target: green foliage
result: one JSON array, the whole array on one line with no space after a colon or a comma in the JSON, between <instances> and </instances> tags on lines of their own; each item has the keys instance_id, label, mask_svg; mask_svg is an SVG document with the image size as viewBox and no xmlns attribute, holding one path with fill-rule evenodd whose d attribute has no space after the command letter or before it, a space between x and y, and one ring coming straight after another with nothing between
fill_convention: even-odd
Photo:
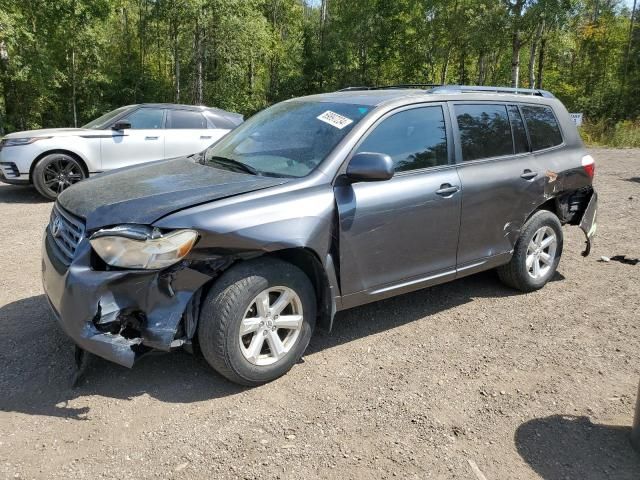
<instances>
[{"instance_id":1,"label":"green foliage","mask_svg":"<svg viewBox=\"0 0 640 480\"><path fill-rule=\"evenodd\" d=\"M586 144L597 146L624 147L631 147L640 148L640 121L636 121L626 120L613 123L602 120L585 123L579 130L582 137Z\"/></svg>"},{"instance_id":2,"label":"green foliage","mask_svg":"<svg viewBox=\"0 0 640 480\"><path fill-rule=\"evenodd\" d=\"M582 111L600 127L590 126L584 130L599 141L605 136L634 143L634 123L622 122L639 118L640 107L640 29L622 0L337 0L55 0L0 0L0 132L32 128L80 125L116 106L144 102L204 103L249 115L280 99L356 85L377 85L407 83L452 83L508 85L518 77L520 86L534 85L555 92L571 111Z\"/></svg>"}]
</instances>

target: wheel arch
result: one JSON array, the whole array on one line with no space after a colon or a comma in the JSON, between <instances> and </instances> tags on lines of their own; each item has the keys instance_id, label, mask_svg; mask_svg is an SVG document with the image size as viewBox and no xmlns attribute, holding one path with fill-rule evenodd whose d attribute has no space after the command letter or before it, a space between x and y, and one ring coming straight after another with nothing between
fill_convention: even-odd
<instances>
[{"instance_id":1,"label":"wheel arch","mask_svg":"<svg viewBox=\"0 0 640 480\"><path fill-rule=\"evenodd\" d=\"M313 286L316 297L317 310L316 325L326 330L331 330L333 318L337 308L334 294L338 291L332 260L330 256L324 264L320 259L317 253L306 247L294 247L268 252L257 252L240 256L229 255L213 270L208 262L198 262L190 267L210 276L209 280L194 291L189 305L184 312L181 321L189 338L195 332L199 319L199 315L202 301L210 290L224 273L245 262L261 258L275 258L298 267L309 279Z\"/></svg>"},{"instance_id":2,"label":"wheel arch","mask_svg":"<svg viewBox=\"0 0 640 480\"><path fill-rule=\"evenodd\" d=\"M73 158L78 161L86 176L89 177L89 171L87 163L83 157L77 153L69 150L61 149L52 149L44 152L38 155L31 164L29 172L29 181L33 184L33 173L37 164L45 157L52 154L64 154L69 156Z\"/></svg>"},{"instance_id":3,"label":"wheel arch","mask_svg":"<svg viewBox=\"0 0 640 480\"><path fill-rule=\"evenodd\" d=\"M317 325L327 330L331 330L333 317L336 308L334 299L332 293L333 289L330 280L332 273L327 271L323 263L315 252L309 248L302 247L279 250L266 255L275 257L292 264L297 267L305 273L313 285L315 291L318 309L317 316Z\"/></svg>"}]
</instances>

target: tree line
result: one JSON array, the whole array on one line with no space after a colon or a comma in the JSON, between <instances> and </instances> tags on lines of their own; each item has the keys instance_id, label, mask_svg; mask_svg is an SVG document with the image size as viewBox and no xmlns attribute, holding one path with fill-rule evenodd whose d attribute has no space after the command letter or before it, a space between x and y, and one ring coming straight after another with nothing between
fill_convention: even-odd
<instances>
[{"instance_id":1,"label":"tree line","mask_svg":"<svg viewBox=\"0 0 640 480\"><path fill-rule=\"evenodd\" d=\"M640 117L640 31L637 27L636 1L608 0L57 0L0 0L0 133L39 127L79 126L113 108L127 104L146 102L174 102L215 106L249 115L277 101L295 96L338 89L348 86L424 83L498 85L548 89L562 99L570 110L584 112L589 118L610 122Z\"/></svg>"}]
</instances>

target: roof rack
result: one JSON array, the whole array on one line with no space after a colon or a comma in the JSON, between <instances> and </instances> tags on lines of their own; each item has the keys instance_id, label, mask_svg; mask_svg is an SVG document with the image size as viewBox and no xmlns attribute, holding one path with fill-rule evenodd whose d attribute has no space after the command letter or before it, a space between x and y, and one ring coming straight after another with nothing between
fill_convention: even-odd
<instances>
[{"instance_id":1,"label":"roof rack","mask_svg":"<svg viewBox=\"0 0 640 480\"><path fill-rule=\"evenodd\" d=\"M413 83L409 84L399 84L380 86L351 86L343 88L337 91L354 91L375 90L394 89L417 88L428 88L441 87L441 84L436 84L428 83L420 84Z\"/></svg>"},{"instance_id":2,"label":"roof rack","mask_svg":"<svg viewBox=\"0 0 640 480\"><path fill-rule=\"evenodd\" d=\"M500 93L519 94L537 96L549 98L556 98L553 94L545 90L537 89L516 88L508 87L482 86L454 85L439 85L428 90L428 93L476 93L480 92L487 93Z\"/></svg>"},{"instance_id":3,"label":"roof rack","mask_svg":"<svg viewBox=\"0 0 640 480\"><path fill-rule=\"evenodd\" d=\"M354 91L383 90L388 89L425 88L427 93L498 93L518 94L544 97L549 98L556 98L551 92L540 89L514 88L510 87L486 86L454 85L446 85L426 83L425 84L413 83L411 84L400 84L380 86L351 86L340 89L339 92Z\"/></svg>"}]
</instances>

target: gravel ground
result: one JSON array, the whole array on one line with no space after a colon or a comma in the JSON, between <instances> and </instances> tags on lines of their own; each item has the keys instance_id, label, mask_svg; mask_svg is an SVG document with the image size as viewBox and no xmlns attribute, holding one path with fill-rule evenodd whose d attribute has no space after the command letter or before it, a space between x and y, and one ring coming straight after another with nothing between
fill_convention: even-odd
<instances>
[{"instance_id":1,"label":"gravel ground","mask_svg":"<svg viewBox=\"0 0 640 480\"><path fill-rule=\"evenodd\" d=\"M333 334L317 333L303 361L284 377L261 388L245 389L226 382L200 359L181 352L147 357L130 370L96 359L79 388L71 388L73 349L50 315L40 285L40 241L51 207L28 188L0 185L0 324L2 328L0 366L0 477L13 478L301 478L369 479L399 478L514 479L640 479L640 456L631 449L628 441L640 371L640 266L597 262L601 255L640 255L640 150L597 150L592 151L597 163L596 185L600 195L599 232L593 256L582 259L583 234L575 227L565 229L565 250L558 274L541 292L523 295L501 286L493 271L338 314Z\"/></svg>"}]
</instances>

